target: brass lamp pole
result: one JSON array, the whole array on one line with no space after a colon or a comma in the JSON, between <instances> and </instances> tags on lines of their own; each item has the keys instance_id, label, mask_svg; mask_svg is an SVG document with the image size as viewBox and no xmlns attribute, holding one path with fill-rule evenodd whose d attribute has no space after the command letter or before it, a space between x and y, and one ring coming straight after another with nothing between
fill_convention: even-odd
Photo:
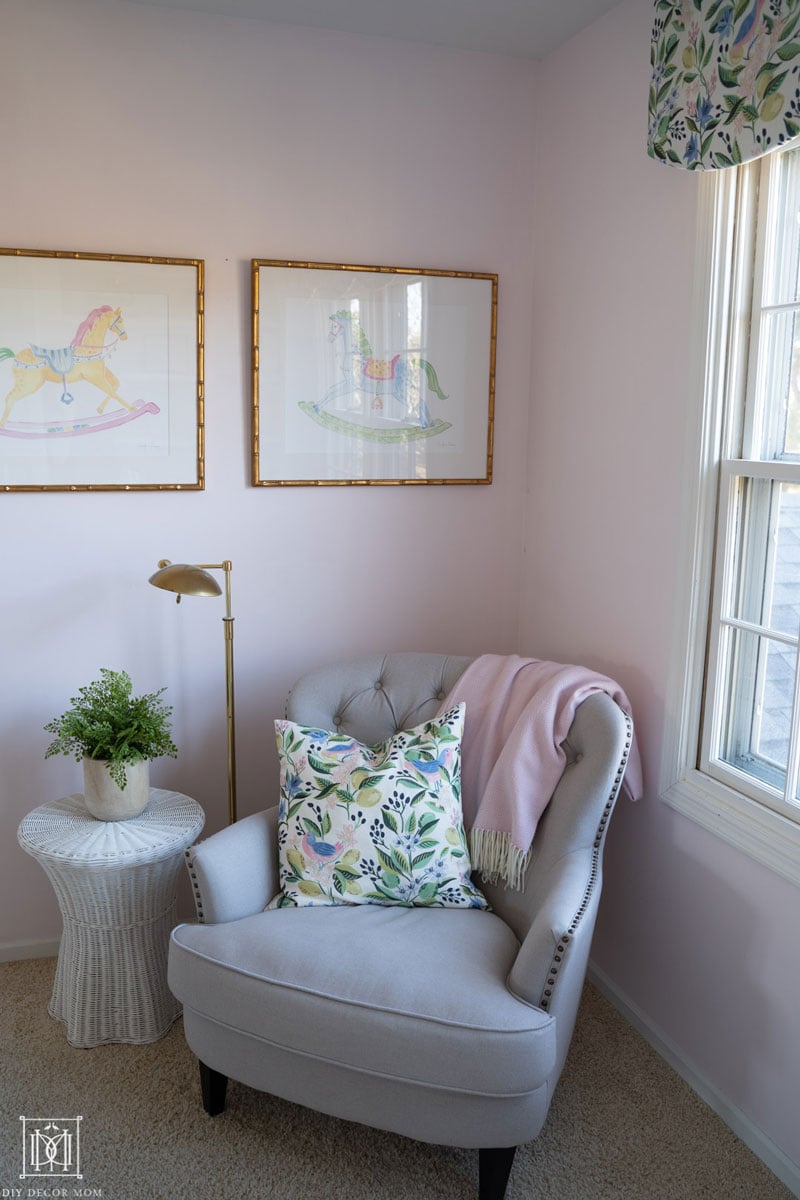
<instances>
[{"instance_id":1,"label":"brass lamp pole","mask_svg":"<svg viewBox=\"0 0 800 1200\"><path fill-rule=\"evenodd\" d=\"M176 564L164 559L158 562L159 569L149 579L150 584L165 590L178 593L176 602L180 603L181 595L198 596L219 596L223 592L215 578L208 574L208 570L224 570L226 614L223 618L225 642L227 736L228 778L228 809L229 825L237 821L236 788L233 632L234 619L231 612L231 579L232 562L228 560L215 564Z\"/></svg>"}]
</instances>

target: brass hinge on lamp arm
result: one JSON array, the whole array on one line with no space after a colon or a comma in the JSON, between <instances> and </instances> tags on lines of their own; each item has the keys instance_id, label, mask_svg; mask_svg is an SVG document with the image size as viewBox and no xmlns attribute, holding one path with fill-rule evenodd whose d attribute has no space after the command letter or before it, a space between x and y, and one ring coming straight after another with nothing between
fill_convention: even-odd
<instances>
[{"instance_id":1,"label":"brass hinge on lamp arm","mask_svg":"<svg viewBox=\"0 0 800 1200\"><path fill-rule=\"evenodd\" d=\"M158 569L148 580L153 586L176 593L178 604L183 596L215 597L223 593L215 577L207 573L210 569L224 571L225 599L226 610L223 619L225 642L227 740L228 778L228 813L229 825L237 820L236 787L233 627L234 620L231 609L231 580L232 562L228 560L218 563L185 564L163 559L158 562Z\"/></svg>"}]
</instances>

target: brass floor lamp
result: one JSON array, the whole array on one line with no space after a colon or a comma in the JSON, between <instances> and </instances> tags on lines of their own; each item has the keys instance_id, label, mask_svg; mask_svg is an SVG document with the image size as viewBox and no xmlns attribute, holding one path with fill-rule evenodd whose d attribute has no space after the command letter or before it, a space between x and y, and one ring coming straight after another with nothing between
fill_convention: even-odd
<instances>
[{"instance_id":1,"label":"brass floor lamp","mask_svg":"<svg viewBox=\"0 0 800 1200\"><path fill-rule=\"evenodd\" d=\"M224 575L226 612L223 618L225 642L227 738L228 780L228 811L229 825L237 821L235 742L233 627L234 619L231 612L231 587L230 583L232 564L230 560L215 564L177 564L165 559L159 561L157 570L148 581L158 588L177 593L177 604L183 595L212 597L221 595L222 591L216 579L207 572L211 570L222 570Z\"/></svg>"}]
</instances>

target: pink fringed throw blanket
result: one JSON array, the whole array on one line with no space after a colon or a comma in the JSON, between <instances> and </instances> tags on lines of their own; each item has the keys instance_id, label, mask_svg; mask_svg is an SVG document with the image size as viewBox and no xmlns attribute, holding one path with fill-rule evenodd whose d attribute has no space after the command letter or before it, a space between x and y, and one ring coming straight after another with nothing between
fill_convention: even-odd
<instances>
[{"instance_id":1,"label":"pink fringed throw blanket","mask_svg":"<svg viewBox=\"0 0 800 1200\"><path fill-rule=\"evenodd\" d=\"M469 838L472 866L493 882L499 880L514 888L521 889L536 828L563 771L567 759L561 745L567 735L577 706L593 692L606 692L629 717L630 704L623 690L611 679L584 668L515 656L485 655L476 659L464 672L440 707L442 712L463 701L466 705L466 721L462 746L462 805ZM643 794L640 757L634 736L622 786L633 800Z\"/></svg>"}]
</instances>

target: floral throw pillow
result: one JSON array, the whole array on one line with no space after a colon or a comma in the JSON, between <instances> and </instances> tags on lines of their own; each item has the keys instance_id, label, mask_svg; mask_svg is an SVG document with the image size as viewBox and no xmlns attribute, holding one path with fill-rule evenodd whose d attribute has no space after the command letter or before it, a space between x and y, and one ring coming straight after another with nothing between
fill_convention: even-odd
<instances>
[{"instance_id":1,"label":"floral throw pillow","mask_svg":"<svg viewBox=\"0 0 800 1200\"><path fill-rule=\"evenodd\" d=\"M280 768L279 850L281 892L269 907L350 904L489 908L486 900L470 880L470 863L462 816L460 793L461 742L465 708L463 704L410 730L399 732L384 744L368 748L347 735L301 726L286 720L275 721Z\"/></svg>"}]
</instances>

